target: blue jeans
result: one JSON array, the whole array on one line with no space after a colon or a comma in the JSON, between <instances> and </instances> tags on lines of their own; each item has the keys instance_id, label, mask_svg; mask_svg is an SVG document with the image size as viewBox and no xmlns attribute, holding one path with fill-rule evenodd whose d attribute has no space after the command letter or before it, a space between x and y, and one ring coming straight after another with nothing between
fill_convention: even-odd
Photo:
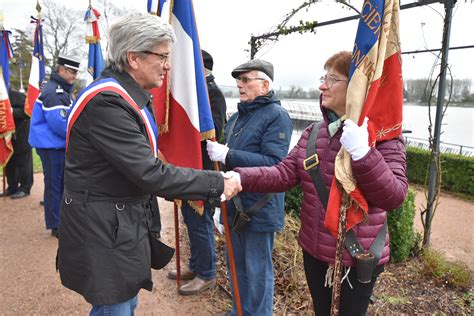
<instances>
[{"instance_id":1,"label":"blue jeans","mask_svg":"<svg viewBox=\"0 0 474 316\"><path fill-rule=\"evenodd\" d=\"M45 219L46 227L47 229L58 228L60 219L60 208L61 200L64 188L65 149L43 149L37 148L37 152L41 159L43 168L44 178L44 199Z\"/></svg>"},{"instance_id":2,"label":"blue jeans","mask_svg":"<svg viewBox=\"0 0 474 316\"><path fill-rule=\"evenodd\" d=\"M274 241L274 232L248 232L236 233L231 230L231 240L233 248L235 264L243 315L256 315L263 316L267 315L271 316L273 312L274 280L274 275L272 259L272 252ZM231 315L237 315L234 298L232 294L233 299ZM233 293L232 277L231 279L231 288ZM229 269L229 275L231 275L230 268Z\"/></svg>"},{"instance_id":3,"label":"blue jeans","mask_svg":"<svg viewBox=\"0 0 474 316\"><path fill-rule=\"evenodd\" d=\"M93 305L90 312L90 316L133 316L136 308L138 304L138 296L136 296L125 302L111 305Z\"/></svg>"},{"instance_id":4,"label":"blue jeans","mask_svg":"<svg viewBox=\"0 0 474 316\"><path fill-rule=\"evenodd\" d=\"M210 205L206 203L204 213L202 216L196 213L187 203L183 203L181 210L185 224L187 225L191 256L189 260L189 270L197 274L197 276L204 280L209 280L215 278L216 274L216 263L215 244L213 228L213 223Z\"/></svg>"}]
</instances>

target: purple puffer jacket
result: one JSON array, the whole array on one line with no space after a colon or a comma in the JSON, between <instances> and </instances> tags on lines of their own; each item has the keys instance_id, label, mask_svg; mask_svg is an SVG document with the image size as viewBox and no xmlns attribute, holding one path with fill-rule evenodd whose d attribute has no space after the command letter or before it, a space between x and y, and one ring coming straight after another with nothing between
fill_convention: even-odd
<instances>
[{"instance_id":1,"label":"purple puffer jacket","mask_svg":"<svg viewBox=\"0 0 474 316\"><path fill-rule=\"evenodd\" d=\"M301 214L301 226L299 234L299 244L307 252L319 260L333 264L335 256L336 240L324 226L325 212L310 176L303 168L303 161L306 156L306 149L308 140L312 127L308 127L303 133L297 144L283 161L276 165L271 167L239 168L234 169L240 174L244 191L267 192L277 192L286 191L296 185L301 184L304 193ZM404 201L408 187L406 175L405 147L402 136L398 138L378 143L376 148L371 148L367 155L360 160L352 162L352 169L358 185L369 205L369 213L367 221L356 226L353 230L364 249L369 249L386 218L386 211L392 210L400 206ZM342 132L341 127L332 138L329 134L327 118L322 124L316 142L317 153L320 160L320 170L328 191L334 175L335 157L341 146L340 139ZM389 259L389 240L388 230L384 249L379 264L385 264ZM354 261L346 249L343 261L343 266L354 266Z\"/></svg>"}]
</instances>

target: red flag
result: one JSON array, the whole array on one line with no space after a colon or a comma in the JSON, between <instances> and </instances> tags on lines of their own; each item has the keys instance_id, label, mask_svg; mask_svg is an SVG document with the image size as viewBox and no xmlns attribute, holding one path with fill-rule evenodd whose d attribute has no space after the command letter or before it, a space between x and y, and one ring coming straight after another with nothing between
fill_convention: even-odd
<instances>
[{"instance_id":1,"label":"red flag","mask_svg":"<svg viewBox=\"0 0 474 316\"><path fill-rule=\"evenodd\" d=\"M13 148L11 140L15 129L12 110L3 74L3 64L0 67L0 166L4 168L13 153ZM2 48L5 46L3 44Z\"/></svg>"},{"instance_id":2,"label":"red flag","mask_svg":"<svg viewBox=\"0 0 474 316\"><path fill-rule=\"evenodd\" d=\"M28 88L27 95L25 102L24 112L29 116L33 115L32 114L34 105L40 93L41 84L45 79L45 62L43 42L42 22L40 10L42 9L39 6L38 18L31 17L32 21L30 22L36 24L34 35L34 49L32 57L32 63L30 72Z\"/></svg>"},{"instance_id":3,"label":"red flag","mask_svg":"<svg viewBox=\"0 0 474 316\"><path fill-rule=\"evenodd\" d=\"M361 125L365 117L369 117L369 145L374 146L376 142L391 139L401 134L403 101L403 84L402 80L399 29L399 0L390 1L378 0L368 0L364 2L355 43L353 51L346 102L346 117ZM350 154L342 148L336 158L335 176L330 191L328 208L325 219L325 225L336 238L337 235L342 194L342 189L348 194L352 202L347 214L347 231L367 217L368 205L358 187L352 174Z\"/></svg>"}]
</instances>

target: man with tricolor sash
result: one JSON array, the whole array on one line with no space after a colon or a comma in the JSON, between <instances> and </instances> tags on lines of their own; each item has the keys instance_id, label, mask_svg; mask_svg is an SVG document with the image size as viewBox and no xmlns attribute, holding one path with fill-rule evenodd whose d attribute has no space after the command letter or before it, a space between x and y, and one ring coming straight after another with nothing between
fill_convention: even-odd
<instances>
[{"instance_id":1,"label":"man with tricolor sash","mask_svg":"<svg viewBox=\"0 0 474 316\"><path fill-rule=\"evenodd\" d=\"M106 67L99 78L80 93L69 114L66 147L65 190L62 202L58 262L61 281L64 286L82 295L92 306L91 315L132 315L137 305L137 295L141 288L152 291L150 243L154 237L150 231L152 219L152 197L156 195L170 199L202 200L211 201L225 198L229 199L242 189L236 179L226 178L218 172L175 167L170 164L165 164L158 158L156 138L149 89L161 86L166 73L171 69L169 57L175 36L171 26L159 17L147 14L136 14L124 17L110 27Z\"/></svg>"}]
</instances>

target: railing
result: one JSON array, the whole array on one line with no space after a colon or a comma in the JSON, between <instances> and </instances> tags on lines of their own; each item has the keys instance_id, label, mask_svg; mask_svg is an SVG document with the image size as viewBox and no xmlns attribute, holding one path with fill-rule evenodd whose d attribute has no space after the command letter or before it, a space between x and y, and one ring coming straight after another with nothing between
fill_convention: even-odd
<instances>
[{"instance_id":1,"label":"railing","mask_svg":"<svg viewBox=\"0 0 474 316\"><path fill-rule=\"evenodd\" d=\"M457 154L468 157L474 157L474 147L457 144L451 143L440 142L440 152L445 153ZM409 136L405 136L405 142L407 146L419 148L425 150L430 150L429 144L428 140Z\"/></svg>"},{"instance_id":2,"label":"railing","mask_svg":"<svg viewBox=\"0 0 474 316\"><path fill-rule=\"evenodd\" d=\"M290 100L282 100L282 105L288 112L293 122L294 131L301 131L310 124L315 121L318 121L322 119L322 115L319 106L315 106L315 103L310 101L306 102L301 102ZM451 143L440 142L440 152L445 153L449 153L461 155L469 157L474 157L474 147ZM406 145L409 146L419 148L425 150L430 150L428 140L409 136L404 136ZM227 118L237 110L236 105L228 105L227 114Z\"/></svg>"}]
</instances>

